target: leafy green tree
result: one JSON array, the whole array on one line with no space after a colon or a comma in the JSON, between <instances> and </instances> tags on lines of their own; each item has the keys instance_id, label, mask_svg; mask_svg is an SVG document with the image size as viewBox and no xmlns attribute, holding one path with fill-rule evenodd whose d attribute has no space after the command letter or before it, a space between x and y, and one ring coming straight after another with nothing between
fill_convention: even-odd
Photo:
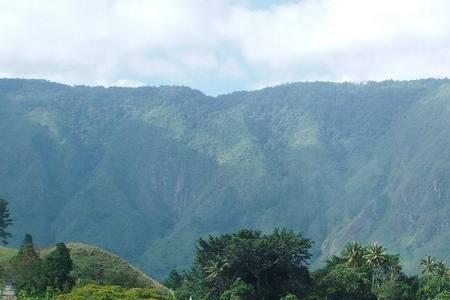
<instances>
[{"instance_id":1,"label":"leafy green tree","mask_svg":"<svg viewBox=\"0 0 450 300\"><path fill-rule=\"evenodd\" d=\"M289 294L284 297L279 300L299 300L297 296L296 298L296 296L292 294Z\"/></svg>"},{"instance_id":2,"label":"leafy green tree","mask_svg":"<svg viewBox=\"0 0 450 300\"><path fill-rule=\"evenodd\" d=\"M375 299L371 291L371 276L369 268L360 268L350 267L345 264L340 264L333 267L320 277L316 277L316 289L315 293L318 299L349 300Z\"/></svg>"},{"instance_id":3,"label":"leafy green tree","mask_svg":"<svg viewBox=\"0 0 450 300\"><path fill-rule=\"evenodd\" d=\"M198 264L194 264L190 270L184 274L184 279L182 284L180 288L175 291L175 299L188 299L191 297L197 300L206 300L215 299L210 297L211 295L209 288L206 284L203 276L203 272L200 268Z\"/></svg>"},{"instance_id":4,"label":"leafy green tree","mask_svg":"<svg viewBox=\"0 0 450 300\"><path fill-rule=\"evenodd\" d=\"M333 256L327 260L325 266L313 273L315 287L308 299L322 299L343 300L362 299L366 300L371 299L413 299L418 286L412 280L403 274L398 255L394 255L387 253L385 248L379 244L374 244L368 247L366 247L356 242L352 242L347 244L341 252L340 256Z\"/></svg>"},{"instance_id":5,"label":"leafy green tree","mask_svg":"<svg viewBox=\"0 0 450 300\"><path fill-rule=\"evenodd\" d=\"M254 290L253 286L242 282L241 280L237 280L230 288L230 289L226 291L221 295L220 300L256 300L255 290Z\"/></svg>"},{"instance_id":6,"label":"leafy green tree","mask_svg":"<svg viewBox=\"0 0 450 300\"><path fill-rule=\"evenodd\" d=\"M26 234L21 246L16 256L11 259L11 264L14 274L16 287L19 291L23 291L30 294L42 293L45 289L45 278L42 266L42 262L34 247L34 246L31 234Z\"/></svg>"},{"instance_id":7,"label":"leafy green tree","mask_svg":"<svg viewBox=\"0 0 450 300\"><path fill-rule=\"evenodd\" d=\"M361 267L364 265L365 261L364 262L364 257L366 253L366 249L360 243L356 242L349 242L345 247L341 256L345 260L346 264L352 267Z\"/></svg>"},{"instance_id":8,"label":"leafy green tree","mask_svg":"<svg viewBox=\"0 0 450 300\"><path fill-rule=\"evenodd\" d=\"M422 300L437 299L437 297L444 297L445 294L450 293L450 279L448 276L430 275L425 277L421 278L419 289L417 293L417 299Z\"/></svg>"},{"instance_id":9,"label":"leafy green tree","mask_svg":"<svg viewBox=\"0 0 450 300\"><path fill-rule=\"evenodd\" d=\"M12 220L10 217L10 213L8 207L8 202L0 197L0 240L1 238L3 244L6 245L7 243L7 239L12 236L11 235L7 230L8 227L13 224Z\"/></svg>"},{"instance_id":10,"label":"leafy green tree","mask_svg":"<svg viewBox=\"0 0 450 300\"><path fill-rule=\"evenodd\" d=\"M291 292L299 297L304 296L311 283L306 261L310 258L310 250L312 243L309 239L305 239L302 235L286 229L276 229L270 234L264 234L260 231L242 230L232 234L227 234L216 237L210 236L207 240L199 239L194 266L180 290L184 291L184 295L196 293L197 291L187 289L187 287L206 288L207 292L198 296L209 299L220 299L223 293L229 295L233 285L237 280L253 288L256 299L278 299Z\"/></svg>"},{"instance_id":11,"label":"leafy green tree","mask_svg":"<svg viewBox=\"0 0 450 300\"><path fill-rule=\"evenodd\" d=\"M206 276L206 280L213 288L215 290L220 294L224 291L229 282L229 278L227 278L226 274L229 270L230 265L225 258L219 258L215 261L210 261L208 265L204 267L204 272Z\"/></svg>"},{"instance_id":12,"label":"leafy green tree","mask_svg":"<svg viewBox=\"0 0 450 300\"><path fill-rule=\"evenodd\" d=\"M450 300L450 292L446 291L442 292L437 295L432 299L435 300Z\"/></svg>"},{"instance_id":13,"label":"leafy green tree","mask_svg":"<svg viewBox=\"0 0 450 300\"><path fill-rule=\"evenodd\" d=\"M447 274L448 270L448 268L445 263L441 260L440 260L436 263L435 270L435 274L441 276L445 276Z\"/></svg>"},{"instance_id":14,"label":"leafy green tree","mask_svg":"<svg viewBox=\"0 0 450 300\"><path fill-rule=\"evenodd\" d=\"M70 274L73 268L73 264L72 260L70 256L70 251L64 243L58 243L53 251L49 253L44 262L44 268L46 275L47 281L47 285L52 288L62 291L68 291L74 286L74 281Z\"/></svg>"},{"instance_id":15,"label":"leafy green tree","mask_svg":"<svg viewBox=\"0 0 450 300\"><path fill-rule=\"evenodd\" d=\"M175 290L179 289L181 286L183 281L183 277L178 271L174 270L172 270L169 274L165 281L163 283L164 286L170 289Z\"/></svg>"},{"instance_id":16,"label":"leafy green tree","mask_svg":"<svg viewBox=\"0 0 450 300\"><path fill-rule=\"evenodd\" d=\"M380 277L380 283L374 288L373 292L378 299L383 300L404 300L413 299L415 295L413 290L411 286L401 277L402 275L394 270L385 274L381 279Z\"/></svg>"}]
</instances>

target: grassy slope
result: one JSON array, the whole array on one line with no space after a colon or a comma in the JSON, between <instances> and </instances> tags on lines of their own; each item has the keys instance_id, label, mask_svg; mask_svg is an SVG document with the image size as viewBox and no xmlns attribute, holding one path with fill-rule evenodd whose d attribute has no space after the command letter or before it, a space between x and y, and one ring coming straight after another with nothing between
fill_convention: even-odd
<instances>
[{"instance_id":1,"label":"grassy slope","mask_svg":"<svg viewBox=\"0 0 450 300\"><path fill-rule=\"evenodd\" d=\"M16 254L16 250L11 248L4 247L0 247L0 265L3 266L9 262L12 257Z\"/></svg>"},{"instance_id":2,"label":"grassy slope","mask_svg":"<svg viewBox=\"0 0 450 300\"><path fill-rule=\"evenodd\" d=\"M69 243L68 246L74 265L73 275L82 282L87 283L98 283L110 285L114 285L137 288L144 288L152 290L157 294L164 295L170 295L169 290L139 270L129 264L124 260L113 254L97 247L78 243ZM13 255L14 256L17 250L4 247L0 247L0 265L5 266ZM41 257L45 257L54 248L45 248L40 251ZM99 276L94 279L93 274Z\"/></svg>"},{"instance_id":3,"label":"grassy slope","mask_svg":"<svg viewBox=\"0 0 450 300\"><path fill-rule=\"evenodd\" d=\"M174 296L164 291L155 289L143 288L126 289L121 287L115 286L108 286L86 285L87 286L77 287L73 289L71 293L57 296L57 300L78 300L82 299L99 300L107 299L114 300L172 300Z\"/></svg>"}]
</instances>

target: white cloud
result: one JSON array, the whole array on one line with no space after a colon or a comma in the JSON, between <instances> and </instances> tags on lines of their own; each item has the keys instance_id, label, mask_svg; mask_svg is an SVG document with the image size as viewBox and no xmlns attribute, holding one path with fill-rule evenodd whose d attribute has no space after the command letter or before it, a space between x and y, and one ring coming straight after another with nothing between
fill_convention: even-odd
<instances>
[{"instance_id":1,"label":"white cloud","mask_svg":"<svg viewBox=\"0 0 450 300\"><path fill-rule=\"evenodd\" d=\"M0 74L10 77L43 78L73 84L136 85L141 84L177 84L190 85L209 93L228 92L234 89L261 87L266 84L308 80L377 80L389 78L402 79L450 76L450 31L450 3L445 0L325 0L277 1L272 5L256 8L244 1L228 0L60 0L0 0Z\"/></svg>"}]
</instances>

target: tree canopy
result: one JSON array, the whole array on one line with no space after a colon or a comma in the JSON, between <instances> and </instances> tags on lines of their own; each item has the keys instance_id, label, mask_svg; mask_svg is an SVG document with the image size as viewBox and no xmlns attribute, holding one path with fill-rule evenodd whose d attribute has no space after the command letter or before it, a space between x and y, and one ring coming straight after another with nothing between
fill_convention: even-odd
<instances>
[{"instance_id":1,"label":"tree canopy","mask_svg":"<svg viewBox=\"0 0 450 300\"><path fill-rule=\"evenodd\" d=\"M14 223L10 217L10 213L8 207L8 202L0 197L0 238L3 244L7 244L7 239L11 237L11 234L6 229Z\"/></svg>"},{"instance_id":2,"label":"tree canopy","mask_svg":"<svg viewBox=\"0 0 450 300\"><path fill-rule=\"evenodd\" d=\"M200 239L197 245L194 266L186 273L185 281L178 291L179 298L192 293L197 294L202 299L227 299L233 295L241 295L239 299L278 299L290 293L299 297L304 297L311 285L311 280L307 267L308 261L311 256L310 252L312 241L293 231L284 229L276 229L270 234L264 234L260 231L248 230L241 230L232 234L226 234L216 237L210 236L206 239Z\"/></svg>"}]
</instances>

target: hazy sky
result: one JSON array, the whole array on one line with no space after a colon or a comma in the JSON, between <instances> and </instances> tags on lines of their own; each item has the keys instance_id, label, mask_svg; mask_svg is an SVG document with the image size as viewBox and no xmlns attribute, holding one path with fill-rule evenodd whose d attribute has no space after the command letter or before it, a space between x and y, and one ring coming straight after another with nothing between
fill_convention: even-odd
<instances>
[{"instance_id":1,"label":"hazy sky","mask_svg":"<svg viewBox=\"0 0 450 300\"><path fill-rule=\"evenodd\" d=\"M142 85L188 85L212 95L245 89L254 89L286 82L319 80L352 81L391 79L411 79L427 77L450 77L450 0L312 0L290 1L260 0L60 0L0 0L0 77L42 78L70 84L137 86Z\"/></svg>"}]
</instances>

